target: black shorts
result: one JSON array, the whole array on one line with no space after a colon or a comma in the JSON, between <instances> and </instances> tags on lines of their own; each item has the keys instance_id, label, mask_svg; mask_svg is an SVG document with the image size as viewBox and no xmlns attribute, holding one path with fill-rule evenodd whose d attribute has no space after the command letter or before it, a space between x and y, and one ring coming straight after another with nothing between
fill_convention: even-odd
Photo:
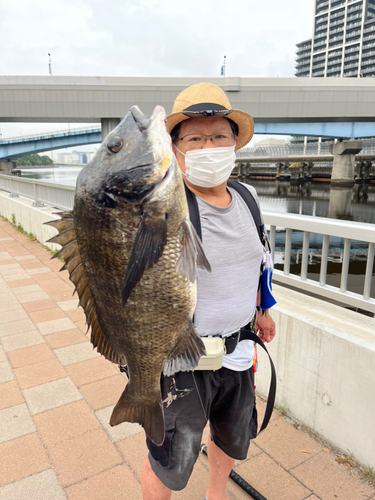
<instances>
[{"instance_id":1,"label":"black shorts","mask_svg":"<svg viewBox=\"0 0 375 500\"><path fill-rule=\"evenodd\" d=\"M222 368L215 371L206 370L190 372L180 372L171 377L162 377L162 394L164 405L166 433L163 445L157 447L150 439L146 440L149 451L149 460L153 471L167 488L177 491L185 488L199 454L202 434L208 419L210 422L211 438L217 446L232 458L242 460L246 458L251 439L257 436L257 416L254 391L254 375L252 369L240 372Z\"/></svg>"}]
</instances>

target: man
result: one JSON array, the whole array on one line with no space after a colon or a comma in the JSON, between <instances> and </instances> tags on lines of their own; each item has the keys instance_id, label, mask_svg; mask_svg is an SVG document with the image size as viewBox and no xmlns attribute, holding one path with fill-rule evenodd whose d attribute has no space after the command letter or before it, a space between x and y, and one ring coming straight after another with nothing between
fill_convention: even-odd
<instances>
[{"instance_id":1,"label":"man","mask_svg":"<svg viewBox=\"0 0 375 500\"><path fill-rule=\"evenodd\" d=\"M265 342L270 342L275 334L275 324L267 312L256 315L259 298L258 288L260 268L264 253L253 218L245 202L235 190L227 187L227 181L234 166L236 151L250 141L254 128L252 117L246 113L232 109L224 92L213 84L201 83L184 90L176 99L171 116L167 116L167 124L172 136L173 149L188 189L196 195L200 216L203 246L213 272L198 269L197 286L197 304L194 317L194 322L198 333L203 336L211 335L230 336L244 326L256 322L257 335ZM186 485L198 456L202 433L206 423L210 420L211 439L208 443L208 456L210 475L206 500L226 500L225 487L235 459L245 460L251 439L257 435L257 419L255 405L253 367L254 346L252 340L241 340L232 353L224 356L223 369L212 371L179 372L172 377L162 377L162 395L165 409L166 439L160 448L147 439L150 453L144 465L142 476L143 500L170 500L172 490L182 490ZM256 191L247 185L256 199Z\"/></svg>"}]
</instances>

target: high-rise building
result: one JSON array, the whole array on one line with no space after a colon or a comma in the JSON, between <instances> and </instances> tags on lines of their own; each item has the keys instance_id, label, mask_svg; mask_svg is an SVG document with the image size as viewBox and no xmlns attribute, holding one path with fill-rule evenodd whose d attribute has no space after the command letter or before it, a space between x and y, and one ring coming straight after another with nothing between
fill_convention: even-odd
<instances>
[{"instance_id":1,"label":"high-rise building","mask_svg":"<svg viewBox=\"0 0 375 500\"><path fill-rule=\"evenodd\" d=\"M87 164L92 159L96 152L85 152L74 150L70 152L62 152L57 154L57 162L64 164Z\"/></svg>"},{"instance_id":2,"label":"high-rise building","mask_svg":"<svg viewBox=\"0 0 375 500\"><path fill-rule=\"evenodd\" d=\"M315 8L313 38L297 44L295 73L296 77L375 77L375 0L315 0Z\"/></svg>"}]
</instances>

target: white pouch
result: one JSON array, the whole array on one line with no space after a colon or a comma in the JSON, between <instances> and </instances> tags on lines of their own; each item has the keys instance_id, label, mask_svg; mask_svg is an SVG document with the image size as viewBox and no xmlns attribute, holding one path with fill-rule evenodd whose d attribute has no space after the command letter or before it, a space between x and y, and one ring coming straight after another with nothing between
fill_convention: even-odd
<instances>
[{"instance_id":1,"label":"white pouch","mask_svg":"<svg viewBox=\"0 0 375 500\"><path fill-rule=\"evenodd\" d=\"M223 356L225 352L224 344L222 338L209 336L207 337L200 337L205 345L206 351L207 354L201 357L199 361L198 365L194 370L216 370L221 368L223 364Z\"/></svg>"}]
</instances>

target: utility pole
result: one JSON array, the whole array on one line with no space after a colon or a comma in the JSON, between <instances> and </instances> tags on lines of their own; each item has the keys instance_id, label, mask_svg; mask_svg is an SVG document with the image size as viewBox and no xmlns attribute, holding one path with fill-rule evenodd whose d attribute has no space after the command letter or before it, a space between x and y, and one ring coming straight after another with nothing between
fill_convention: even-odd
<instances>
[{"instance_id":1,"label":"utility pole","mask_svg":"<svg viewBox=\"0 0 375 500\"><path fill-rule=\"evenodd\" d=\"M52 76L52 66L51 59L51 55L52 54L48 53L49 59L49 75Z\"/></svg>"}]
</instances>

